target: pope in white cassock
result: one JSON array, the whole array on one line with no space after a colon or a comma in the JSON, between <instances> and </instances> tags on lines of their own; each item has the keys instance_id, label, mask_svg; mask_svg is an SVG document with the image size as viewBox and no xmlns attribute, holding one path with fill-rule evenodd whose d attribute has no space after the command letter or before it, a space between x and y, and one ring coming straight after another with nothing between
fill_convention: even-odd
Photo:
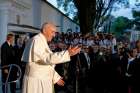
<instances>
[{"instance_id":1,"label":"pope in white cassock","mask_svg":"<svg viewBox=\"0 0 140 93\"><path fill-rule=\"evenodd\" d=\"M23 62L27 62L26 70L25 73L23 82L23 86L22 93L53 93L54 91L54 87L53 89L54 84L57 84L61 86L64 86L64 82L61 76L56 72L54 68L56 63L57 64L62 63L70 61L70 56L76 55L76 54L80 52L81 49L78 47L77 46L73 47L69 47L68 50L64 51L58 52L53 53L50 49L47 42L50 42L55 35L56 31L56 26L53 24L49 23L44 23L41 29L41 32L29 40L27 44L23 53L22 60Z\"/></svg>"}]
</instances>

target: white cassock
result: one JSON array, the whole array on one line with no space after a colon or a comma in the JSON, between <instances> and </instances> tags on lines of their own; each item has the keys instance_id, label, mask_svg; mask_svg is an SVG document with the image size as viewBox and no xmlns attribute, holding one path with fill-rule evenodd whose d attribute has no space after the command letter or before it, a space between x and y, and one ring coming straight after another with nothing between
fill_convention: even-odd
<instances>
[{"instance_id":1,"label":"white cassock","mask_svg":"<svg viewBox=\"0 0 140 93\"><path fill-rule=\"evenodd\" d=\"M27 65L24 77L22 93L53 93L54 89L53 86L61 77L55 70L54 68L55 64L63 63L66 62L70 61L70 56L68 52L68 51L57 52L53 53L50 49L47 43L47 41L43 34L41 33L39 33L39 34L35 36L31 39L30 39L25 48L24 53L23 51L22 61L27 62L28 62Z\"/></svg>"}]
</instances>

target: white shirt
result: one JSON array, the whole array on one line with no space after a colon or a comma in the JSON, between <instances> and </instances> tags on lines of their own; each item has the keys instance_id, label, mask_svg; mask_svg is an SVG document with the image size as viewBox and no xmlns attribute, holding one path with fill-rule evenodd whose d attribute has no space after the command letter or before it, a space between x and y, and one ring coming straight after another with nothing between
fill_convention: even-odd
<instances>
[{"instance_id":1,"label":"white shirt","mask_svg":"<svg viewBox=\"0 0 140 93\"><path fill-rule=\"evenodd\" d=\"M88 70L90 67L90 59L87 53L84 53L85 56L87 61L88 66Z\"/></svg>"}]
</instances>

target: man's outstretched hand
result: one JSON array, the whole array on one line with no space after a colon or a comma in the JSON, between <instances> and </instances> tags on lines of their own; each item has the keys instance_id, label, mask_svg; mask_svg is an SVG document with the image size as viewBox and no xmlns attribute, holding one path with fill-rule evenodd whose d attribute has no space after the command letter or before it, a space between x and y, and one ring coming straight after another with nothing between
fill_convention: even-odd
<instances>
[{"instance_id":1,"label":"man's outstretched hand","mask_svg":"<svg viewBox=\"0 0 140 93\"><path fill-rule=\"evenodd\" d=\"M63 78L60 78L58 82L56 83L60 86L64 86L65 82L64 82Z\"/></svg>"},{"instance_id":2,"label":"man's outstretched hand","mask_svg":"<svg viewBox=\"0 0 140 93\"><path fill-rule=\"evenodd\" d=\"M68 49L68 51L71 57L72 56L73 56L79 53L80 53L81 49L82 48L77 46L73 47L70 46Z\"/></svg>"}]
</instances>

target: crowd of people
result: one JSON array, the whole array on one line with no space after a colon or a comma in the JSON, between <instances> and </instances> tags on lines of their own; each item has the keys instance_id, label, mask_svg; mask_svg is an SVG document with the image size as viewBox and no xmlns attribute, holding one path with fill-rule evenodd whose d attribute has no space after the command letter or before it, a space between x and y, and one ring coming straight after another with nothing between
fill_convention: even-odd
<instances>
[{"instance_id":1,"label":"crowd of people","mask_svg":"<svg viewBox=\"0 0 140 93\"><path fill-rule=\"evenodd\" d=\"M140 93L140 89L139 87L140 81L140 77L139 73L140 63L139 64L140 58L139 59L140 51L140 40L136 41L134 45L132 47L130 42L123 42L119 41L119 43L116 38L111 34L98 33L95 35L91 35L89 34L84 36L79 33L73 33L69 32L65 34L64 33L58 34L54 40L50 45L53 51L65 50L70 45L76 46L77 45L81 46L82 48L80 53L72 57L71 58L71 62L63 64L57 65L56 64L56 69L66 80L66 88L63 89L68 92L65 93Z\"/></svg>"},{"instance_id":2,"label":"crowd of people","mask_svg":"<svg viewBox=\"0 0 140 93\"><path fill-rule=\"evenodd\" d=\"M118 42L116 38L111 34L98 33L93 35L89 34L85 35L78 33L73 32L75 33L69 32L65 33L61 32L63 33L56 33L56 35L52 42L48 42L49 47L50 47L53 52L58 52L67 50L70 47L78 46L82 48L79 54L72 56L70 62L60 64L56 64L55 69L62 77L65 82L64 88L57 85L55 85L55 92L58 93L63 91L65 93L140 93L140 73L139 75L140 67L140 40L139 40L135 42L135 46L131 47L130 42ZM2 62L1 64L2 66L12 64L18 64L21 68L23 73L22 76L24 74L25 68L26 63L22 63L21 61L21 57L25 47L26 42L19 43L22 41L20 37L17 40L14 46L12 46L13 40L13 35L9 34L7 37L7 41L2 45L1 50L1 58ZM7 69L2 71L3 76L1 81L5 82L5 79L8 72ZM16 85L11 84L11 93L17 93L15 92L16 88ZM9 77L12 78L17 78L12 76L16 76L16 74L14 69L12 73L14 73ZM9 59L8 57L7 59L5 54L9 54ZM6 46L10 50L4 50ZM22 83L23 77L20 82L22 87ZM4 86L3 89L3 93L5 93L4 90ZM11 62L9 63L6 62Z\"/></svg>"}]
</instances>

